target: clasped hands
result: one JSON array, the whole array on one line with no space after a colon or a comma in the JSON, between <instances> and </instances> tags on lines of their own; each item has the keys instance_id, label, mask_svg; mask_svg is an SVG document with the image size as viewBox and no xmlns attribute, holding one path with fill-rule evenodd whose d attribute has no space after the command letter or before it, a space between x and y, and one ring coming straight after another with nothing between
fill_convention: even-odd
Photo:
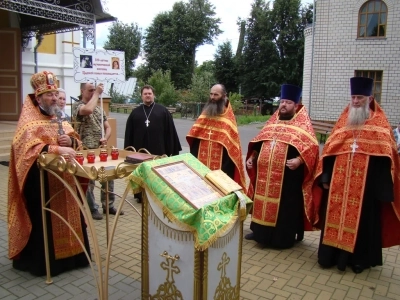
<instances>
[{"instance_id":1,"label":"clasped hands","mask_svg":"<svg viewBox=\"0 0 400 300\"><path fill-rule=\"evenodd\" d=\"M287 160L286 165L289 169L294 170L296 170L302 163L301 159L297 157L298 158L295 158ZM256 160L256 157L252 155L246 162L246 166L248 169L252 169L253 165L253 161Z\"/></svg>"},{"instance_id":2,"label":"clasped hands","mask_svg":"<svg viewBox=\"0 0 400 300\"><path fill-rule=\"evenodd\" d=\"M64 135L59 135L57 138L58 145L60 146L59 149L59 153L61 154L65 154L75 157L76 153L76 152L72 147L71 149L72 143L72 141L69 135L63 134Z\"/></svg>"}]
</instances>

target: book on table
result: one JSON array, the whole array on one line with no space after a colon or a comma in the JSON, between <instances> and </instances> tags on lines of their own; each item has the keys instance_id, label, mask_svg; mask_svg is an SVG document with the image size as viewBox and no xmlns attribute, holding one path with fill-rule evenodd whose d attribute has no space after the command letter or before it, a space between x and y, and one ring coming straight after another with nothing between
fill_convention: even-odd
<instances>
[{"instance_id":1,"label":"book on table","mask_svg":"<svg viewBox=\"0 0 400 300\"><path fill-rule=\"evenodd\" d=\"M227 195L233 192L242 190L242 187L225 173L221 170L213 170L206 174L205 177L208 181L212 183L217 189L221 191L222 194L226 196Z\"/></svg>"},{"instance_id":2,"label":"book on table","mask_svg":"<svg viewBox=\"0 0 400 300\"><path fill-rule=\"evenodd\" d=\"M142 162L154 159L157 156L151 154L139 152L135 152L126 156L125 161L125 162L135 164L142 163Z\"/></svg>"}]
</instances>

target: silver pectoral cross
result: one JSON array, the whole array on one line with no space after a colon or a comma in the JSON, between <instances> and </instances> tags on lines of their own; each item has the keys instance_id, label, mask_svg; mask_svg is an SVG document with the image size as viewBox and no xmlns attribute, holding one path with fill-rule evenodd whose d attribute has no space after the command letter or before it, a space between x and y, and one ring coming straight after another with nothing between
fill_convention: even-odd
<instances>
[{"instance_id":1,"label":"silver pectoral cross","mask_svg":"<svg viewBox=\"0 0 400 300\"><path fill-rule=\"evenodd\" d=\"M145 121L146 127L148 127L150 122L148 119Z\"/></svg>"},{"instance_id":2,"label":"silver pectoral cross","mask_svg":"<svg viewBox=\"0 0 400 300\"><path fill-rule=\"evenodd\" d=\"M65 132L62 126L62 122L64 121L64 118L62 118L62 114L61 112L57 112L56 114L57 118L50 121L53 123L57 123L58 125L58 134L60 135L64 135L65 133Z\"/></svg>"},{"instance_id":3,"label":"silver pectoral cross","mask_svg":"<svg viewBox=\"0 0 400 300\"><path fill-rule=\"evenodd\" d=\"M352 148L352 153L355 153L357 148L359 147L356 142L356 141L355 139L353 143L350 147Z\"/></svg>"}]
</instances>

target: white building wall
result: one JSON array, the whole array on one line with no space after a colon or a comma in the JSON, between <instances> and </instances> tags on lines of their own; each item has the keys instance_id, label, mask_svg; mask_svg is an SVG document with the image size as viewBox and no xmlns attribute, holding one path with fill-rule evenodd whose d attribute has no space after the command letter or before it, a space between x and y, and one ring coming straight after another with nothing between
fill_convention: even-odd
<instances>
[{"instance_id":1,"label":"white building wall","mask_svg":"<svg viewBox=\"0 0 400 300\"><path fill-rule=\"evenodd\" d=\"M74 76L73 69L73 57L72 50L73 46L78 47L80 45L72 45L72 34L74 34L73 42L80 42L80 32L72 32L60 33L56 35L56 54L37 53L38 61L38 71L50 71L57 75L57 78L60 82L60 87L66 90L67 96L67 104L70 104L70 96L76 97L80 94L79 83L75 83L73 76ZM22 89L24 97L28 94L32 92L32 88L30 85L30 77L35 73L34 52L34 47L37 41L33 38L29 43L28 47L22 52Z\"/></svg>"},{"instance_id":2,"label":"white building wall","mask_svg":"<svg viewBox=\"0 0 400 300\"><path fill-rule=\"evenodd\" d=\"M318 0L316 4L316 20L314 36L314 57L312 75L313 79L311 99L311 119L335 121L348 103L350 98L349 79L354 76L354 70L383 70L381 104L391 122L394 126L400 118L400 109L399 105L400 93L399 85L400 79L399 61L400 39L400 0L388 0L384 1L388 7L388 13L386 33L386 38L357 39L358 15L360 7L367 1L363 0ZM307 107L308 99L307 90L310 85L310 78L305 76L303 83L303 102ZM304 73L309 72L310 64L305 61L312 44L306 35Z\"/></svg>"},{"instance_id":3,"label":"white building wall","mask_svg":"<svg viewBox=\"0 0 400 300\"><path fill-rule=\"evenodd\" d=\"M303 79L302 90L302 103L306 108L309 113L310 113L310 81L312 62L312 39L313 27L309 26L304 32L305 41L304 54Z\"/></svg>"}]
</instances>

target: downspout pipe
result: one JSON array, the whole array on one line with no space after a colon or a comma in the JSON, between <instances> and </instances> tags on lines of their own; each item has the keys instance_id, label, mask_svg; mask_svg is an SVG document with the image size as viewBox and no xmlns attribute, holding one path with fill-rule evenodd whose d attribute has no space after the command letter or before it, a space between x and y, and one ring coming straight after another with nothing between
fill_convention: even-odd
<instances>
[{"instance_id":1,"label":"downspout pipe","mask_svg":"<svg viewBox=\"0 0 400 300\"><path fill-rule=\"evenodd\" d=\"M309 97L309 102L308 111L310 118L311 116L312 93L313 83L313 74L314 54L314 41L315 31L315 27L316 15L315 17L316 9L316 0L314 0L313 5L313 16L312 35L312 44L311 63L310 78Z\"/></svg>"},{"instance_id":2,"label":"downspout pipe","mask_svg":"<svg viewBox=\"0 0 400 300\"><path fill-rule=\"evenodd\" d=\"M34 73L38 73L38 63L37 50L38 48L41 44L43 40L43 35L38 33L37 35L36 33L36 44L34 48L34 57L35 69Z\"/></svg>"}]
</instances>

